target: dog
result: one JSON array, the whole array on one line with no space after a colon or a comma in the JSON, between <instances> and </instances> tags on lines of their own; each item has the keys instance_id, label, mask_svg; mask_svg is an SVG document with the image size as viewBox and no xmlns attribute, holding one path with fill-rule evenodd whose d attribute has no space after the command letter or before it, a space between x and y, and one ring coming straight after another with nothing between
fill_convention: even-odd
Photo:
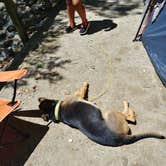
<instances>
[{"instance_id":1,"label":"dog","mask_svg":"<svg viewBox=\"0 0 166 166\"><path fill-rule=\"evenodd\" d=\"M107 146L113 146L113 147L130 144L142 139L147 138L152 138L165 139L165 137L159 134L153 133L147 133L135 135L131 135L131 131L128 125L128 122L136 123L136 119L135 112L129 108L129 103L126 101L123 102L124 106L123 112L111 111L104 114L101 111L96 105L88 101L88 94L89 84L85 82L80 90L76 91L75 95L68 97L62 101L46 99L44 98L39 98L39 102L40 102L39 106L40 114L44 121L48 121L51 120L56 123L62 122L74 128L77 128L89 138L99 144Z\"/></svg>"}]
</instances>

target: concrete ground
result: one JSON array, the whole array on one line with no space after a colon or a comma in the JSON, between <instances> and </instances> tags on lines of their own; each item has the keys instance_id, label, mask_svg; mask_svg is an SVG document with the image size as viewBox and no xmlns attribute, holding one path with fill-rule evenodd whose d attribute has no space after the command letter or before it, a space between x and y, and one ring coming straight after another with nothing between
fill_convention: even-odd
<instances>
[{"instance_id":1,"label":"concrete ground","mask_svg":"<svg viewBox=\"0 0 166 166\"><path fill-rule=\"evenodd\" d=\"M166 136L166 102L166 90L157 76L145 50L140 42L132 42L140 21L143 9L141 4L134 0L132 4L126 5L122 3L111 6L109 0L99 7L91 4L87 4L87 18L92 21L91 28L88 35L80 36L78 30L70 34L64 34L64 28L67 24L67 16L65 10L60 11L48 31L43 32L44 38L38 47L34 50L30 51L19 68L27 68L29 72L28 76L21 81L19 86L17 98L22 101L21 110L15 114L15 117L10 119L23 131L30 134L30 137L24 141L0 150L0 154L4 153L0 165L53 166L137 166L166 166L166 140L150 139L145 139L130 145L118 147L107 147L96 144L90 140L78 130L69 127L61 123L57 124L51 123L49 126L37 116L38 102L38 97L45 97L57 99L62 99L66 95L72 94L85 81L89 82L90 86L89 97L104 111L109 111L110 109L123 110L122 100L127 100L131 103L131 107L136 110L137 120L137 125L131 125L132 132L133 134L151 131L155 131ZM5 86L1 91L1 96L9 98L11 92L11 86ZM77 23L80 23L79 17L77 16Z\"/></svg>"}]
</instances>

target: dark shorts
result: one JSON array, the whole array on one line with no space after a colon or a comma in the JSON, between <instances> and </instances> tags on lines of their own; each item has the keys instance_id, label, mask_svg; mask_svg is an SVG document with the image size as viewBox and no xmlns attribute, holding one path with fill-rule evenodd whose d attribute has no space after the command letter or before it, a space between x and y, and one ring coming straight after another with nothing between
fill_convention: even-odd
<instances>
[{"instance_id":1,"label":"dark shorts","mask_svg":"<svg viewBox=\"0 0 166 166\"><path fill-rule=\"evenodd\" d=\"M72 0L66 0L66 4L71 4L72 2Z\"/></svg>"},{"instance_id":2,"label":"dark shorts","mask_svg":"<svg viewBox=\"0 0 166 166\"><path fill-rule=\"evenodd\" d=\"M68 5L72 4L72 0L66 0L66 4ZM82 0L80 0L76 3L79 4L77 3L82 3Z\"/></svg>"}]
</instances>

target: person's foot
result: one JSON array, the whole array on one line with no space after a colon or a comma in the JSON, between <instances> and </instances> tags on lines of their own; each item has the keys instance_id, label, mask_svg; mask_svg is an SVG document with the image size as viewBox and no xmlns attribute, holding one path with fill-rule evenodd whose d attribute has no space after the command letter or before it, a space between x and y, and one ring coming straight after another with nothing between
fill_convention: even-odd
<instances>
[{"instance_id":1,"label":"person's foot","mask_svg":"<svg viewBox=\"0 0 166 166\"><path fill-rule=\"evenodd\" d=\"M77 29L77 27L76 26L72 28L71 26L68 26L65 31L67 32L65 33L70 33Z\"/></svg>"},{"instance_id":2,"label":"person's foot","mask_svg":"<svg viewBox=\"0 0 166 166\"><path fill-rule=\"evenodd\" d=\"M84 26L82 25L80 29L80 35L84 35L87 34L88 31L90 26L90 22L88 22L86 26Z\"/></svg>"}]
</instances>

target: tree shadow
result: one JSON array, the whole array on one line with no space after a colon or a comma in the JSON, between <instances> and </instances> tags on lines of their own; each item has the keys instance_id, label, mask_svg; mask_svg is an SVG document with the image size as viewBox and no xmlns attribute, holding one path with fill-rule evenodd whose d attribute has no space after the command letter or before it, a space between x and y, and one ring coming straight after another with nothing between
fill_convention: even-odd
<instances>
[{"instance_id":1,"label":"tree shadow","mask_svg":"<svg viewBox=\"0 0 166 166\"><path fill-rule=\"evenodd\" d=\"M119 5L115 7L114 6L114 11L117 11L119 16L124 16L129 14L129 12L139 7L139 3L137 2L138 3L134 3L127 5L125 4Z\"/></svg>"},{"instance_id":2,"label":"tree shadow","mask_svg":"<svg viewBox=\"0 0 166 166\"><path fill-rule=\"evenodd\" d=\"M47 17L46 17L42 27L36 28L38 29L33 31L35 32L33 34L22 49L15 57L10 65L7 69L8 70L10 70L17 69L19 66L24 60L28 53L32 51L37 50L43 41L43 40L47 38L46 42L48 43L53 41L54 40L59 36L63 34L61 30L58 30L62 28L60 26L56 31L52 29L51 28L51 27L55 21L55 17L57 16L61 9L64 5L64 3L60 4L58 4L58 5L50 9L49 10L46 14L47 14ZM48 46L49 44L46 46L42 45L41 48L38 53L44 53L42 54L50 53L50 50L52 54L53 53L61 46L56 45L52 46ZM56 24L62 24L61 21L63 20L56 20Z\"/></svg>"},{"instance_id":3,"label":"tree shadow","mask_svg":"<svg viewBox=\"0 0 166 166\"><path fill-rule=\"evenodd\" d=\"M63 77L62 75L56 71L56 68L65 68L64 65L68 63L71 63L71 60L58 57L51 57L47 55L50 54L55 54L55 52L59 49L60 45L58 41L59 36L63 34L64 25L63 18L61 18L55 19L59 12L65 8L65 2L63 1L58 1L57 5L51 8L41 12L45 14L46 16L42 22L42 26L38 26L35 28L30 30L34 31L30 37L30 38L21 50L17 54L12 60L10 64L7 66L5 70L14 70L18 69L20 65L24 63L26 64L24 68L28 69L28 73L26 77L26 78L35 77L35 79L46 79L51 82L55 82L60 80L64 78ZM25 81L19 81L21 86L22 85L26 85L26 79L23 80ZM4 84L0 84L0 88L1 88L5 85ZM31 57L31 52L33 52L33 54Z\"/></svg>"},{"instance_id":4,"label":"tree shadow","mask_svg":"<svg viewBox=\"0 0 166 166\"><path fill-rule=\"evenodd\" d=\"M41 125L32 123L21 119L15 118L17 117L10 116L10 118L9 123L13 125L18 128L19 128L20 131L28 134L30 136L26 138L21 138L23 137L18 131L12 130L8 125L5 130L2 141L4 144L0 149L0 157L1 165L24 165L27 160L32 153L40 142L47 132L49 128L46 126ZM4 124L2 123L1 122L0 127ZM12 143L9 142L13 141L12 142ZM1 127L0 129L1 131ZM8 145L7 143L8 141Z\"/></svg>"},{"instance_id":5,"label":"tree shadow","mask_svg":"<svg viewBox=\"0 0 166 166\"><path fill-rule=\"evenodd\" d=\"M142 1L134 0L129 0L123 1L115 0L109 1L111 0L97 0L93 1L89 0L84 0L84 4L86 5L86 8L102 16L108 17L111 18L116 18L121 16L125 16L130 14L133 13L134 9L138 9L142 5ZM135 13L134 14L139 14L137 13L139 12Z\"/></svg>"},{"instance_id":6,"label":"tree shadow","mask_svg":"<svg viewBox=\"0 0 166 166\"><path fill-rule=\"evenodd\" d=\"M91 24L90 29L89 29L87 34L89 34L87 35L93 34L102 30L107 31L109 31L117 27L117 24L113 22L114 21L107 19L103 19L105 20L99 20L91 21Z\"/></svg>"},{"instance_id":7,"label":"tree shadow","mask_svg":"<svg viewBox=\"0 0 166 166\"><path fill-rule=\"evenodd\" d=\"M25 60L25 63L28 64L29 67L25 68L28 70L28 73L25 78L33 78L37 80L47 80L51 83L55 83L63 79L63 76L56 70L59 68L65 69L65 65L66 65L72 62L71 61L70 59L65 59L58 57L54 57L48 56L50 57L44 56L42 56L38 55L40 56L31 57Z\"/></svg>"}]
</instances>

